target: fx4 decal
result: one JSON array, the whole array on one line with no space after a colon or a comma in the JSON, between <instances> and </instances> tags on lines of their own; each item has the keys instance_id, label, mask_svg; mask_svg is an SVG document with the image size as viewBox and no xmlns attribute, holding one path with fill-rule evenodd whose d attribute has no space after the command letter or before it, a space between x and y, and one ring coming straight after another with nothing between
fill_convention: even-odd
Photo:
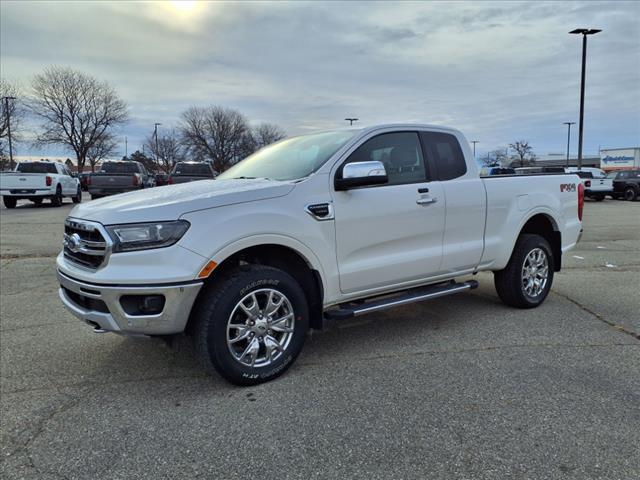
<instances>
[{"instance_id":1,"label":"fx4 decal","mask_svg":"<svg viewBox=\"0 0 640 480\"><path fill-rule=\"evenodd\" d=\"M576 184L574 183L570 183L568 184L560 184L560 189L561 193L564 192L575 192L576 190Z\"/></svg>"}]
</instances>

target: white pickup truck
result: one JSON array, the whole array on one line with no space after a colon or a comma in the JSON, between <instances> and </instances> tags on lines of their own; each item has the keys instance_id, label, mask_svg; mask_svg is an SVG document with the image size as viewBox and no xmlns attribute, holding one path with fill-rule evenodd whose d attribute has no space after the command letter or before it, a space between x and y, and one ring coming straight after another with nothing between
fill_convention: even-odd
<instances>
[{"instance_id":1,"label":"white pickup truck","mask_svg":"<svg viewBox=\"0 0 640 480\"><path fill-rule=\"evenodd\" d=\"M200 359L233 383L248 385L271 380L284 372L301 352L308 328L321 328L325 318L340 319L474 289L478 282L454 280L481 271L494 271L496 291L506 304L520 308L536 307L545 300L564 253L574 247L582 231L583 188L576 174L480 178L467 141L458 130L429 125L385 125L358 130L324 132L291 138L262 149L214 179L124 194L75 207L66 221L64 247L57 259L60 298L69 311L99 332L108 331L132 335L168 335L186 332L194 337Z\"/></svg>"},{"instance_id":2,"label":"white pickup truck","mask_svg":"<svg viewBox=\"0 0 640 480\"><path fill-rule=\"evenodd\" d=\"M81 203L81 189L79 180L72 176L64 164L58 162L44 161L37 161L33 162L19 162L13 172L0 172L0 193L6 208L15 208L18 200L27 199L38 205L42 203L42 199L49 199L54 206L61 206L64 197L71 197L74 203Z\"/></svg>"}]
</instances>

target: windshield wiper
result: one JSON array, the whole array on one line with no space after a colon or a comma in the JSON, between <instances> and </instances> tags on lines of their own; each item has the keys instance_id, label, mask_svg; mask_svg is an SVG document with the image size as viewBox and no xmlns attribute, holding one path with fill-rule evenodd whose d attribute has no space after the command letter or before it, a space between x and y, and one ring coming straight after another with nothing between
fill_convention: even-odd
<instances>
[{"instance_id":1,"label":"windshield wiper","mask_svg":"<svg viewBox=\"0 0 640 480\"><path fill-rule=\"evenodd\" d=\"M241 176L237 177L233 177L233 179L258 179L273 180L267 177L263 177L245 176Z\"/></svg>"}]
</instances>

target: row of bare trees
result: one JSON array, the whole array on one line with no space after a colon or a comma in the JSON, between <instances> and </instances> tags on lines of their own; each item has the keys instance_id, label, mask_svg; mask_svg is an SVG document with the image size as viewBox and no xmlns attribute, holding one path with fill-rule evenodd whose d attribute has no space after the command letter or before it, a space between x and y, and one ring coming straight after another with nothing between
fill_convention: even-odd
<instances>
[{"instance_id":1,"label":"row of bare trees","mask_svg":"<svg viewBox=\"0 0 640 480\"><path fill-rule=\"evenodd\" d=\"M87 163L93 171L99 161L115 154L117 149L116 131L130 119L127 105L111 85L82 72L65 67L52 66L33 78L30 99L24 102L19 86L4 80L0 80L0 97L9 97L7 101L2 101L0 125L0 157L5 158L9 121L13 140L21 140L26 112L30 112L40 123L38 131L32 141L36 146L56 145L64 147L75 154L78 170L82 171ZM286 137L285 132L276 125L265 123L252 127L246 117L236 110L219 106L200 107L194 106L183 112L176 127L161 135L153 134L146 139L145 146L155 164L154 170L169 171L177 161L188 159L212 162L216 170L221 171L262 147Z\"/></svg>"},{"instance_id":2,"label":"row of bare trees","mask_svg":"<svg viewBox=\"0 0 640 480\"><path fill-rule=\"evenodd\" d=\"M533 151L533 148L527 140L520 140L513 143L510 143L508 147L498 148L488 152L480 159L483 165L487 167L500 167L498 166L508 167L514 164L519 167L531 166L535 164L536 156ZM513 151L513 155L509 155L509 148Z\"/></svg>"},{"instance_id":3,"label":"row of bare trees","mask_svg":"<svg viewBox=\"0 0 640 480\"><path fill-rule=\"evenodd\" d=\"M146 140L145 147L157 161L159 168L167 173L175 163L185 158L211 162L215 170L220 172L259 149L265 146L285 138L286 134L281 128L274 124L264 123L252 128L246 117L236 110L219 106L191 107L183 113L176 128L156 139L155 134L151 134Z\"/></svg>"}]
</instances>

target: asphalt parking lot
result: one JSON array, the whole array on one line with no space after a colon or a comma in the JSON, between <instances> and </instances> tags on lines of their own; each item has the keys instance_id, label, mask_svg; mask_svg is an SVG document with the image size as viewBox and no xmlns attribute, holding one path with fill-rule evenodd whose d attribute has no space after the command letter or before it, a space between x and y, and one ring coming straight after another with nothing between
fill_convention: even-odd
<instances>
[{"instance_id":1,"label":"asphalt parking lot","mask_svg":"<svg viewBox=\"0 0 640 480\"><path fill-rule=\"evenodd\" d=\"M640 479L640 202L588 202L585 207L585 231L579 247L568 254L548 300L539 309L523 311L502 306L495 293L490 273L479 275L479 290L345 322L331 322L325 331L311 334L300 358L287 374L272 383L241 389L202 372L185 340L171 348L162 341L95 334L63 309L57 296L54 261L61 244L62 222L72 207L67 199L63 208L21 206L13 210L0 209L1 472L3 478L55 479L178 478L274 478L488 479L509 478L562 479Z\"/></svg>"}]
</instances>

